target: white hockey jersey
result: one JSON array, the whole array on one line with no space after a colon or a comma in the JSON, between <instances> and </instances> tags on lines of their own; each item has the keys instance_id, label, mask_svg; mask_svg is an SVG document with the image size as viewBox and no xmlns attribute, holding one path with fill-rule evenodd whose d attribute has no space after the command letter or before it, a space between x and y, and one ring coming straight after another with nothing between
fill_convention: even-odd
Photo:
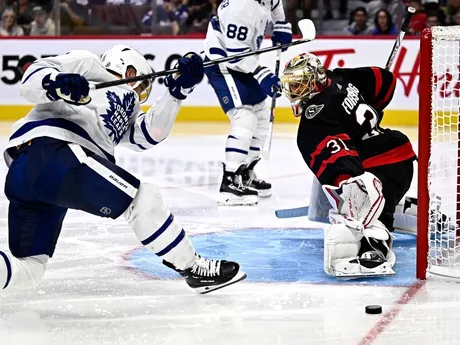
<instances>
[{"instance_id":1,"label":"white hockey jersey","mask_svg":"<svg viewBox=\"0 0 460 345\"><path fill-rule=\"evenodd\" d=\"M267 25L271 22L284 21L285 18L282 0L224 0L218 8L217 17L215 17L209 22L205 43L205 54L211 60L233 55L243 52L256 50L259 49L264 38ZM248 73L252 73L259 65L259 58L255 55L227 63L226 67L239 72Z\"/></svg>"},{"instance_id":2,"label":"white hockey jersey","mask_svg":"<svg viewBox=\"0 0 460 345\"><path fill-rule=\"evenodd\" d=\"M170 132L177 115L181 102L170 95L169 90L165 90L164 95L145 113L141 110L138 96L129 86L125 85L90 91L92 101L86 105L75 106L61 100L55 101L48 99L42 85L43 78L50 73L55 74L60 72L77 73L83 76L91 83L95 83L116 80L115 76L105 70L98 56L88 51L78 50L59 56L40 59L33 63L27 70L23 77L20 88L22 96L36 105L28 114L13 125L13 133L10 138L7 149L4 154L8 167L12 160L8 153L8 149L20 145L38 137L50 137L78 144L85 148L114 162L114 149L116 145L120 144L136 151L142 151L152 147L166 138Z\"/></svg>"}]
</instances>

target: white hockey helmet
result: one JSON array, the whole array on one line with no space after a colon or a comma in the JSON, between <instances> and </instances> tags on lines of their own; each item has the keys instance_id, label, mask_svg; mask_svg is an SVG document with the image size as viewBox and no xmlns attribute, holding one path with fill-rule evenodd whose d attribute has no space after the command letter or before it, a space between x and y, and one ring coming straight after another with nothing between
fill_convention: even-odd
<instances>
[{"instance_id":1,"label":"white hockey helmet","mask_svg":"<svg viewBox=\"0 0 460 345\"><path fill-rule=\"evenodd\" d=\"M145 75L153 72L147 61L142 54L133 48L126 45L116 45L105 52L101 57L101 62L106 69L112 73L118 74L123 78L127 78L126 74L129 67L136 69L136 75ZM153 80L149 79L140 81L131 86L134 90L140 86L143 88L139 97L141 103L145 102L148 98L150 94Z\"/></svg>"}]
</instances>

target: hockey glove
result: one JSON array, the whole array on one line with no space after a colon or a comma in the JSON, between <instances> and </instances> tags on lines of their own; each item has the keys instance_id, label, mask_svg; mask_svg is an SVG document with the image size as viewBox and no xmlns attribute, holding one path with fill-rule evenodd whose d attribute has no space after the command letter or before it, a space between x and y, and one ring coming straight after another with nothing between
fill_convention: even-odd
<instances>
[{"instance_id":1,"label":"hockey glove","mask_svg":"<svg viewBox=\"0 0 460 345\"><path fill-rule=\"evenodd\" d=\"M202 81L204 73L203 61L200 56L193 52L185 54L185 56L179 59L175 67L180 71L173 75L169 75L165 80L165 84L169 89L171 95L180 100L185 99L188 94L193 91L195 85Z\"/></svg>"},{"instance_id":2,"label":"hockey glove","mask_svg":"<svg viewBox=\"0 0 460 345\"><path fill-rule=\"evenodd\" d=\"M91 99L89 96L89 90L90 90L88 81L82 75L71 73L59 73L53 75L50 73L43 78L42 83L43 89L47 91L46 96L52 101L57 101L61 99L70 104L77 105L84 105L90 103Z\"/></svg>"},{"instance_id":3,"label":"hockey glove","mask_svg":"<svg viewBox=\"0 0 460 345\"><path fill-rule=\"evenodd\" d=\"M254 72L254 77L258 82L264 91L269 97L273 97L275 94L277 98L281 96L281 88L280 79L275 75L266 67L259 66Z\"/></svg>"},{"instance_id":4,"label":"hockey glove","mask_svg":"<svg viewBox=\"0 0 460 345\"><path fill-rule=\"evenodd\" d=\"M285 21L279 21L274 24L274 26L273 31L271 39L272 39L273 46L287 44L292 42L292 27L290 23ZM285 48L281 51L285 51L288 49L286 48Z\"/></svg>"}]
</instances>

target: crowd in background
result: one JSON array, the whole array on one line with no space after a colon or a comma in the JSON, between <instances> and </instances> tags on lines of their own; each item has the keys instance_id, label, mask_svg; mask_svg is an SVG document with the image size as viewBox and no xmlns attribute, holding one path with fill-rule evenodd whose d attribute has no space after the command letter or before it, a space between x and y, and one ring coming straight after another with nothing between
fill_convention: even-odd
<instances>
[{"instance_id":1,"label":"crowd in background","mask_svg":"<svg viewBox=\"0 0 460 345\"><path fill-rule=\"evenodd\" d=\"M221 0L60 0L57 7L52 0L0 0L0 36L21 36L26 35L37 36L61 34L158 34L181 35L206 31L210 18L215 15ZM419 35L425 27L440 25L460 25L460 0L314 0L283 0L287 20L292 23L294 33L297 33L297 21L303 18L310 18L320 25L320 34L333 35L395 35L403 19L407 6L413 6L417 11L410 24L410 34ZM59 18L59 26L54 25ZM58 15L54 12L59 8Z\"/></svg>"}]
</instances>

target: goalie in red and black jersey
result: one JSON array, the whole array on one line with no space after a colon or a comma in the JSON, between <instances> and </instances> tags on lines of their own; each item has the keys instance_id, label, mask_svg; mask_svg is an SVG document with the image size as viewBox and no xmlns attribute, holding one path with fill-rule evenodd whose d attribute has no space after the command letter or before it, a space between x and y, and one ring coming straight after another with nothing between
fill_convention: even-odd
<instances>
[{"instance_id":1,"label":"goalie in red and black jersey","mask_svg":"<svg viewBox=\"0 0 460 345\"><path fill-rule=\"evenodd\" d=\"M329 214L330 226L325 229L325 259L324 266L326 273L336 276L361 276L394 274L392 268L396 258L391 249L391 234L395 207L409 189L413 174L413 162L416 157L408 138L401 132L380 127L384 109L392 99L396 82L394 75L389 71L375 67L326 70L314 54L301 54L293 58L287 63L281 79L284 93L290 100L295 116L301 116L297 139L299 149L306 163L318 179L327 198L332 206Z\"/></svg>"}]
</instances>

